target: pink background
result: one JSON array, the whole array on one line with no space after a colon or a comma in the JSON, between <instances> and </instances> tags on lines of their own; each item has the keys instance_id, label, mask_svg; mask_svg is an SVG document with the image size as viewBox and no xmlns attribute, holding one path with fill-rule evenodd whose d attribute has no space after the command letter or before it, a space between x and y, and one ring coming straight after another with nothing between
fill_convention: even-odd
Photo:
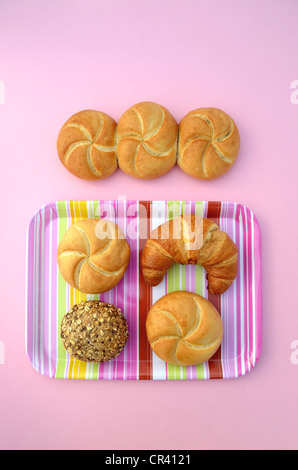
<instances>
[{"instance_id":1,"label":"pink background","mask_svg":"<svg viewBox=\"0 0 298 470\"><path fill-rule=\"evenodd\" d=\"M297 398L298 374L297 355L290 345L298 339L297 284L297 223L298 115L297 94L290 84L297 79L298 4L296 0L116 0L107 2L95 0L1 0L0 5L0 81L5 87L5 100L0 105L1 167L1 274L0 342L2 353L0 368L0 449L223 449L298 448L298 419ZM124 196L134 199L180 199L237 201L248 206L258 218L263 236L263 353L254 371L242 378L229 381L193 382L113 382L55 381L42 376L32 368L25 354L25 272L26 230L32 215L41 205L55 200L78 199L109 199ZM71 114L85 108L102 110L117 119L130 105L143 100L153 100L167 107L178 121L189 111L197 107L210 106L220 107L233 116L238 125L242 139L242 147L236 165L221 179L205 182L196 181L176 168L162 178L152 181L137 181L119 171L103 182L84 182L67 173L56 156L56 139L60 127Z\"/></svg>"}]
</instances>

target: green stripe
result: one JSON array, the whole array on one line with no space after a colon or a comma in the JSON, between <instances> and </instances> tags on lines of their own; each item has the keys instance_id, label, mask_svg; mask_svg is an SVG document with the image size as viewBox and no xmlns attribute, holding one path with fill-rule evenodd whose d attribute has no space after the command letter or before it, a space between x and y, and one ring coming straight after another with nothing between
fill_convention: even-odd
<instances>
[{"instance_id":1,"label":"green stripe","mask_svg":"<svg viewBox=\"0 0 298 470\"><path fill-rule=\"evenodd\" d=\"M57 345L58 357L56 374L56 378L64 378L65 374L65 370L67 358L67 354L61 340L60 333L60 327L62 320L63 316L67 313L68 309L67 302L67 284L58 270L58 309L57 316L58 314L57 323ZM63 201L57 203L58 213L59 217L58 220L59 228L58 226L59 242L60 243L68 227L67 223L68 219L67 208L67 202Z\"/></svg>"},{"instance_id":2,"label":"green stripe","mask_svg":"<svg viewBox=\"0 0 298 470\"><path fill-rule=\"evenodd\" d=\"M202 267L198 265L197 267L196 265L196 276L195 280L196 288L196 293L200 295L204 294L203 293L203 289L205 277L205 275L204 271ZM197 379L204 379L204 368L203 364L198 364L196 368ZM195 207L195 214L199 216L203 217L203 202L196 202Z\"/></svg>"},{"instance_id":3,"label":"green stripe","mask_svg":"<svg viewBox=\"0 0 298 470\"><path fill-rule=\"evenodd\" d=\"M87 367L87 375L86 373L87 378L92 380L94 379L98 379L99 367L100 365L97 363L93 363L89 365L89 371ZM91 202L93 203L88 204L88 209L90 213L90 217L93 218L97 218L96 212L98 208L100 202L96 201ZM99 300L99 295L97 294L95 295L91 295L87 297L91 299L89 300Z\"/></svg>"},{"instance_id":4,"label":"green stripe","mask_svg":"<svg viewBox=\"0 0 298 470\"><path fill-rule=\"evenodd\" d=\"M178 264L174 264L168 272L167 277L168 281L167 285L167 289L168 293L185 289L186 284L185 273L185 266L181 266ZM177 365L168 364L168 380L177 380L186 379L186 367L176 366ZM168 204L168 220L180 215L184 212L185 206L185 202L169 201Z\"/></svg>"}]
</instances>

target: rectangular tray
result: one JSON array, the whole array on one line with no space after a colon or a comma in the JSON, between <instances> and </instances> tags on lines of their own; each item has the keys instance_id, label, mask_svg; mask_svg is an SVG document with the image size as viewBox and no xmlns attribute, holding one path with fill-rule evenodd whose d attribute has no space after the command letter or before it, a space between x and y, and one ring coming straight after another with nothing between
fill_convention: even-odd
<instances>
[{"instance_id":1,"label":"rectangular tray","mask_svg":"<svg viewBox=\"0 0 298 470\"><path fill-rule=\"evenodd\" d=\"M50 378L108 380L185 380L238 378L254 368L260 356L262 343L261 235L258 222L251 210L241 204L225 202L179 201L129 201L122 198L116 201L60 201L43 206L33 217L28 228L27 248L26 351L33 368ZM208 294L205 271L202 267L175 265L169 270L161 284L153 288L146 286L140 271L139 259L150 231L167 220L183 213L193 213L211 219L235 241L239 251L239 270L237 278L227 292L220 296ZM152 304L164 294L177 290L186 290L195 292L210 300L220 312L224 327L224 335L221 348L211 360L198 366L182 367L166 364L153 353L147 341L145 326L146 315ZM99 296L82 294L67 284L60 275L57 264L57 247L69 226L77 221L89 217L105 217L119 225L125 233L131 248L131 260L127 271L121 282L112 290ZM126 317L130 333L128 343L120 355L112 361L100 364L87 364L72 358L65 350L60 339L60 325L63 317L75 304L86 300L98 299L115 305L123 311Z\"/></svg>"}]
</instances>

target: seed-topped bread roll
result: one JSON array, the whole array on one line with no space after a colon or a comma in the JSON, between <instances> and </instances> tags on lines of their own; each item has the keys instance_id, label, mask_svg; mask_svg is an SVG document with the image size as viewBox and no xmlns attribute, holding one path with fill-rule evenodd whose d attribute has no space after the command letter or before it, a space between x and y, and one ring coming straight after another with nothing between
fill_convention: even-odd
<instances>
[{"instance_id":1,"label":"seed-topped bread roll","mask_svg":"<svg viewBox=\"0 0 298 470\"><path fill-rule=\"evenodd\" d=\"M146 322L146 327L148 340L152 348L156 355L166 362L176 365L183 366L187 366L199 364L209 360L216 352L219 348L221 344L223 336L223 326L221 318L217 310L209 301L198 295L190 292L181 291L167 294L156 302L149 311Z\"/></svg>"},{"instance_id":2,"label":"seed-topped bread roll","mask_svg":"<svg viewBox=\"0 0 298 470\"><path fill-rule=\"evenodd\" d=\"M179 125L178 164L183 171L190 175L200 179L211 179L219 177L228 171L235 162L240 148L240 138L238 129L232 118L222 110L215 108L199 108L188 113L181 121Z\"/></svg>"},{"instance_id":3,"label":"seed-topped bread roll","mask_svg":"<svg viewBox=\"0 0 298 470\"><path fill-rule=\"evenodd\" d=\"M110 221L103 219L85 219L70 226L59 245L57 254L59 269L65 281L78 290L88 294L97 294L105 292L111 289L117 285L123 277L129 264L130 256L130 247L122 231L117 225Z\"/></svg>"},{"instance_id":4,"label":"seed-topped bread roll","mask_svg":"<svg viewBox=\"0 0 298 470\"><path fill-rule=\"evenodd\" d=\"M116 131L117 123L111 117L104 113L93 110L85 110L75 114L65 123L60 131L57 142L57 147L59 158L68 171L80 178L88 180L96 180L106 178L116 171L118 165L116 155Z\"/></svg>"},{"instance_id":5,"label":"seed-topped bread roll","mask_svg":"<svg viewBox=\"0 0 298 470\"><path fill-rule=\"evenodd\" d=\"M117 153L119 165L124 172L133 177L147 179L156 178L166 173L173 168L176 163L178 126L176 121L167 109L160 105L152 102L141 102L128 109L121 117L118 123L117 134Z\"/></svg>"},{"instance_id":6,"label":"seed-topped bread roll","mask_svg":"<svg viewBox=\"0 0 298 470\"><path fill-rule=\"evenodd\" d=\"M129 335L127 323L125 318L120 309L113 305L98 301L87 301L74 306L63 318L61 326L61 338L64 346L68 353L77 359L86 362L106 362L118 356L124 348L127 342Z\"/></svg>"}]
</instances>

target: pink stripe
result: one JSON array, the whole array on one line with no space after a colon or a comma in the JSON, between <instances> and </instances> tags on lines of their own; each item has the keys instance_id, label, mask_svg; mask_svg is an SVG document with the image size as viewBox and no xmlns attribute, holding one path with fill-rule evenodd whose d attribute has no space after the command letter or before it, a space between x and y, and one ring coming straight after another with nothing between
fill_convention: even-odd
<instances>
[{"instance_id":1,"label":"pink stripe","mask_svg":"<svg viewBox=\"0 0 298 470\"><path fill-rule=\"evenodd\" d=\"M54 203L51 208L52 210L52 238L51 242L52 246L51 269L52 286L51 297L49 308L52 310L48 313L51 319L50 327L51 331L51 377L55 377L57 368L56 365L57 361L55 353L58 349L57 344L57 336L56 315L53 315L57 308L57 282L58 284L57 273L58 268L57 265L57 258L58 236L58 212L57 208Z\"/></svg>"},{"instance_id":2,"label":"pink stripe","mask_svg":"<svg viewBox=\"0 0 298 470\"><path fill-rule=\"evenodd\" d=\"M99 365L99 379L102 379L107 380L110 378L110 374L111 362L106 362L108 363L103 363ZM99 202L100 216L103 218L107 218L115 222L115 218L114 217L112 218L110 213L106 213L104 209L106 205L106 201L101 200ZM113 293L114 295L114 290L99 295L101 301L109 303L114 304L114 300ZM113 378L112 375L111 378Z\"/></svg>"},{"instance_id":3,"label":"pink stripe","mask_svg":"<svg viewBox=\"0 0 298 470\"><path fill-rule=\"evenodd\" d=\"M236 298L237 299L236 304L236 312L235 318L237 321L236 326L237 330L237 356L236 354L237 364L236 377L241 375L242 365L241 356L242 358L242 350L241 327L241 315L242 317L241 310L241 293L242 275L240 263L241 263L242 254L240 250L240 226L241 222L240 217L240 207L241 206L237 205L236 216L236 243L238 247L239 259L238 274L236 280L236 289L237 293Z\"/></svg>"},{"instance_id":4,"label":"pink stripe","mask_svg":"<svg viewBox=\"0 0 298 470\"><path fill-rule=\"evenodd\" d=\"M72 218L70 206L71 203L72 205L72 201L70 201L65 203L67 216L67 227L69 228L71 224ZM68 378L68 376L71 360L70 362L70 357L67 353L66 357L65 372L65 378ZM70 304L70 286L66 286L66 290L65 294L67 295L67 306L66 310L68 310L72 307ZM59 314L57 310L57 318ZM58 344L57 345L57 353L58 351ZM58 343L58 338L57 337L57 341ZM57 319L57 323L58 325L58 321Z\"/></svg>"},{"instance_id":5,"label":"pink stripe","mask_svg":"<svg viewBox=\"0 0 298 470\"><path fill-rule=\"evenodd\" d=\"M242 204L241 209L243 220L243 287L242 295L244 302L243 308L244 306L244 342L245 340L243 358L244 362L244 366L243 373L246 373L248 368L247 359L249 355L249 340L248 317L248 307L249 303L248 298L248 249L247 236L246 223L247 225L245 208Z\"/></svg>"},{"instance_id":6,"label":"pink stripe","mask_svg":"<svg viewBox=\"0 0 298 470\"><path fill-rule=\"evenodd\" d=\"M50 268L50 257L49 249L51 240L50 239L50 220L51 206L46 206L44 214L44 226L43 230L44 244L44 255L43 284L44 293L43 300L43 328L41 334L43 334L44 367L44 374L50 377L51 348L49 341L50 322L49 307L49 298L50 294L49 287L52 282Z\"/></svg>"},{"instance_id":7,"label":"pink stripe","mask_svg":"<svg viewBox=\"0 0 298 470\"><path fill-rule=\"evenodd\" d=\"M223 379L229 375L229 365L228 360L229 353L228 351L230 339L230 321L232 318L228 313L228 291L221 296L221 315L223 323L224 332L223 337L223 341L221 347L221 362L223 374ZM221 217L219 222L219 226L221 230L227 233L227 223L228 209L227 205L223 202L221 202Z\"/></svg>"},{"instance_id":8,"label":"pink stripe","mask_svg":"<svg viewBox=\"0 0 298 470\"><path fill-rule=\"evenodd\" d=\"M251 230L250 214L246 207L244 208L246 220L247 244L247 277L248 275L247 284L247 317L248 329L247 333L248 337L248 346L247 355L245 359L247 364L248 370L252 370L252 366L253 358L252 360L254 338L253 323L252 300L253 289L252 282L252 267L251 263L252 255Z\"/></svg>"},{"instance_id":9,"label":"pink stripe","mask_svg":"<svg viewBox=\"0 0 298 470\"><path fill-rule=\"evenodd\" d=\"M41 337L40 333L41 329L41 294L42 290L41 285L41 226L42 216L40 211L38 215L38 229L37 234L39 246L38 254L37 285L36 283L37 294L36 317L36 329L35 331L37 339L37 349L36 354L38 366L41 371L42 371L41 354Z\"/></svg>"},{"instance_id":10,"label":"pink stripe","mask_svg":"<svg viewBox=\"0 0 298 470\"><path fill-rule=\"evenodd\" d=\"M29 225L27 239L27 299L27 306L26 323L27 321L26 344L27 354L29 359L32 364L33 362L33 342L32 340L34 336L34 325L33 321L34 315L34 261L35 233L35 216L31 221Z\"/></svg>"},{"instance_id":11,"label":"pink stripe","mask_svg":"<svg viewBox=\"0 0 298 470\"><path fill-rule=\"evenodd\" d=\"M126 276L125 276L116 287L117 297L116 303L117 307L121 308L121 311L126 314L125 287ZM125 358L127 350L126 347L116 359L115 364L115 379L122 380L124 379L124 370ZM126 215L125 204L122 200L121 202L117 201L116 204L116 224L122 229L124 234L126 234L124 219Z\"/></svg>"},{"instance_id":12,"label":"pink stripe","mask_svg":"<svg viewBox=\"0 0 298 470\"><path fill-rule=\"evenodd\" d=\"M260 229L258 221L253 213L251 213L251 217L254 225L254 267L255 305L255 354L254 363L256 364L260 357L262 348L262 242Z\"/></svg>"},{"instance_id":13,"label":"pink stripe","mask_svg":"<svg viewBox=\"0 0 298 470\"><path fill-rule=\"evenodd\" d=\"M129 286L130 297L129 308L130 309L128 313L129 317L130 331L129 347L130 367L130 379L137 379L138 371L138 342L137 335L138 313L138 290L137 292L138 278L139 254L137 237L135 236L130 242L132 254L129 269L129 273L127 282ZM137 212L128 217L128 221L132 222L136 225L138 218ZM129 201L128 207L134 206L137 210L137 201Z\"/></svg>"},{"instance_id":14,"label":"pink stripe","mask_svg":"<svg viewBox=\"0 0 298 470\"><path fill-rule=\"evenodd\" d=\"M221 348L221 358L223 374L224 379L229 375L229 364L228 360L229 354L229 348L231 337L231 322L233 326L233 317L229 313L228 302L228 298L231 287L228 291L221 296L221 314L223 323L224 331L223 340ZM221 208L220 229L228 233L227 223L228 211L228 207L223 201L221 204Z\"/></svg>"}]
</instances>

